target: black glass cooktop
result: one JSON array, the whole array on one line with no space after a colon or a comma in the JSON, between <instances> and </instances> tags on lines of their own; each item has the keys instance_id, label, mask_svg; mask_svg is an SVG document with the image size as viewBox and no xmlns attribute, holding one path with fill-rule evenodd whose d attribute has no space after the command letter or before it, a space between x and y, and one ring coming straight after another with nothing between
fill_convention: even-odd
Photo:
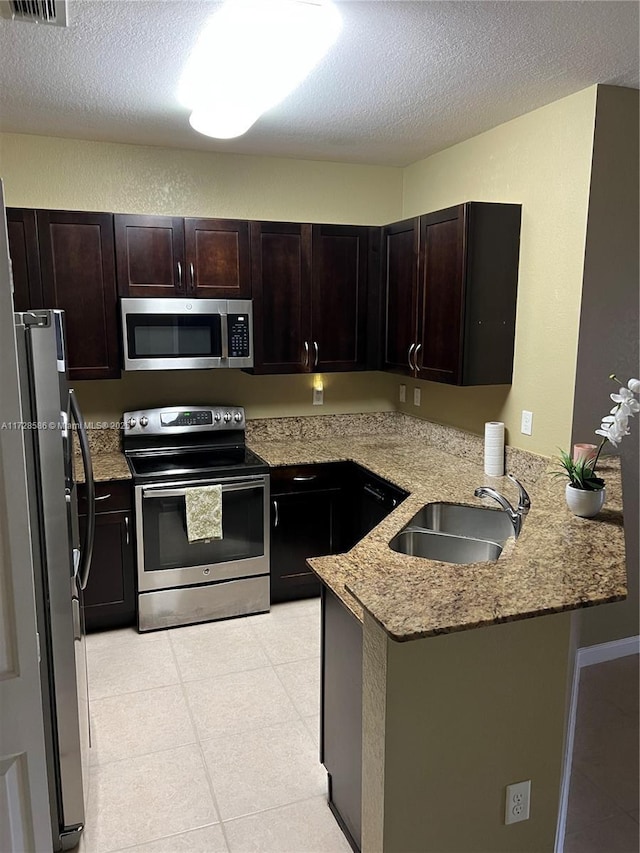
<instances>
[{"instance_id":1,"label":"black glass cooktop","mask_svg":"<svg viewBox=\"0 0 640 853\"><path fill-rule=\"evenodd\" d=\"M126 455L134 478L147 480L184 479L203 477L239 476L268 472L268 465L254 453L246 448L200 449L146 453Z\"/></svg>"}]
</instances>

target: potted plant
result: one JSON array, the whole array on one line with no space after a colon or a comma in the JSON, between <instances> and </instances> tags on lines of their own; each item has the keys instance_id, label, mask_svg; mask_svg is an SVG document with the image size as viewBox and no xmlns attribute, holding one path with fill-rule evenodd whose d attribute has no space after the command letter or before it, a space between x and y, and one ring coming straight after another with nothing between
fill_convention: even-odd
<instances>
[{"instance_id":1,"label":"potted plant","mask_svg":"<svg viewBox=\"0 0 640 853\"><path fill-rule=\"evenodd\" d=\"M593 453L583 449L572 456L561 449L559 459L561 470L554 472L554 476L567 477L569 481L566 485L565 494L567 504L570 510L576 515L587 518L593 517L601 510L606 498L605 481L596 474L596 469L603 447L607 441L617 447L624 436L630 434L629 419L640 410L640 404L634 395L640 394L640 379L630 379L625 387L620 387L618 393L613 393L609 396L615 404L610 413L603 418L600 428L594 432L603 437L598 447L587 445L582 447L595 449ZM616 376L612 374L609 378L620 384Z\"/></svg>"}]
</instances>

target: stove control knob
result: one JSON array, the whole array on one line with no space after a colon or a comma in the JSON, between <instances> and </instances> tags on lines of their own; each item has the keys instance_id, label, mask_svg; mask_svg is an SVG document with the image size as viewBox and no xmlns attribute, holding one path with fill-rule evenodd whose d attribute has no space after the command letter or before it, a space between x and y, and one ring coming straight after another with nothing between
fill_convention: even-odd
<instances>
[{"instance_id":1,"label":"stove control knob","mask_svg":"<svg viewBox=\"0 0 640 853\"><path fill-rule=\"evenodd\" d=\"M231 413L229 412L225 412L224 417L224 421L225 423L229 423L231 421L232 417Z\"/></svg>"},{"instance_id":2,"label":"stove control knob","mask_svg":"<svg viewBox=\"0 0 640 853\"><path fill-rule=\"evenodd\" d=\"M140 419L140 425L141 427L145 427L147 426L149 422L147 417L143 415Z\"/></svg>"},{"instance_id":3,"label":"stove control knob","mask_svg":"<svg viewBox=\"0 0 640 853\"><path fill-rule=\"evenodd\" d=\"M131 429L135 427L136 423L136 419L132 417L130 417L127 422L128 427Z\"/></svg>"},{"instance_id":4,"label":"stove control knob","mask_svg":"<svg viewBox=\"0 0 640 853\"><path fill-rule=\"evenodd\" d=\"M221 421L221 413L216 411L214 415L214 421L217 423Z\"/></svg>"},{"instance_id":5,"label":"stove control knob","mask_svg":"<svg viewBox=\"0 0 640 853\"><path fill-rule=\"evenodd\" d=\"M240 412L236 412L234 416L234 420L236 423L240 423L242 420L242 415Z\"/></svg>"}]
</instances>

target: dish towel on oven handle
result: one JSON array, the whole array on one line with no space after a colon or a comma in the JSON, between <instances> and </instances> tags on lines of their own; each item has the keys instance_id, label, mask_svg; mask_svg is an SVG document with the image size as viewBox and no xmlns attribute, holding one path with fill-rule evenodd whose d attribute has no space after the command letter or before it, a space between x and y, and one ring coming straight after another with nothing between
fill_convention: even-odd
<instances>
[{"instance_id":1,"label":"dish towel on oven handle","mask_svg":"<svg viewBox=\"0 0 640 853\"><path fill-rule=\"evenodd\" d=\"M222 525L222 485L210 485L200 487L186 488L185 493L186 523L189 544L223 538Z\"/></svg>"}]
</instances>

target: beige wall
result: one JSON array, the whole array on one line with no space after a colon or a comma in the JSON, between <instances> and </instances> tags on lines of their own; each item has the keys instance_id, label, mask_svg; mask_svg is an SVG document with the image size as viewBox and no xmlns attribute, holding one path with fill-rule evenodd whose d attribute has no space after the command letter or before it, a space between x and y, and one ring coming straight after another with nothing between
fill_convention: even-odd
<instances>
[{"instance_id":1,"label":"beige wall","mask_svg":"<svg viewBox=\"0 0 640 853\"><path fill-rule=\"evenodd\" d=\"M573 441L590 442L598 438L592 433L612 405L608 395L618 387L607 378L613 371L622 381L639 376L639 284L640 276L639 249L639 91L631 89L603 86L598 88L591 188L589 206L573 422ZM620 447L623 481L628 584L628 599L624 602L586 610L581 613L580 646L586 646L639 634L640 611L639 582L640 470L640 423L637 417L631 424L631 435L625 438Z\"/></svg>"},{"instance_id":2,"label":"beige wall","mask_svg":"<svg viewBox=\"0 0 640 853\"><path fill-rule=\"evenodd\" d=\"M481 433L485 420L504 420L510 445L552 456L559 446L566 447L570 440L577 342L595 109L595 86L518 118L414 164L404 170L403 216L408 217L471 200L522 203L523 209L514 373L512 388L460 389L420 381L422 404L419 410L412 406L410 393L404 411ZM521 409L534 412L532 437L520 434Z\"/></svg>"},{"instance_id":3,"label":"beige wall","mask_svg":"<svg viewBox=\"0 0 640 853\"><path fill-rule=\"evenodd\" d=\"M248 418L277 417L304 415L323 415L358 412L393 411L393 378L388 374L374 372L358 373L323 374L325 404L321 406L312 406L312 376L252 376L237 370L201 371L134 372L123 374L122 380L112 380L74 383L85 419L93 421L118 421L123 412L149 406L184 403L189 405L217 403L243 405Z\"/></svg>"},{"instance_id":4,"label":"beige wall","mask_svg":"<svg viewBox=\"0 0 640 853\"><path fill-rule=\"evenodd\" d=\"M540 853L553 851L560 798L568 683L571 676L572 644L572 614L556 614L406 643L392 642L373 619L364 615L364 670L368 685L363 694L363 853L418 853L425 850L441 853ZM530 820L506 826L504 820L506 785L531 779ZM384 756L380 757L378 744L383 744Z\"/></svg>"},{"instance_id":5,"label":"beige wall","mask_svg":"<svg viewBox=\"0 0 640 853\"><path fill-rule=\"evenodd\" d=\"M397 168L224 154L3 133L0 137L0 172L5 184L6 205L15 206L192 216L382 225L400 217L402 208L402 170Z\"/></svg>"}]
</instances>

